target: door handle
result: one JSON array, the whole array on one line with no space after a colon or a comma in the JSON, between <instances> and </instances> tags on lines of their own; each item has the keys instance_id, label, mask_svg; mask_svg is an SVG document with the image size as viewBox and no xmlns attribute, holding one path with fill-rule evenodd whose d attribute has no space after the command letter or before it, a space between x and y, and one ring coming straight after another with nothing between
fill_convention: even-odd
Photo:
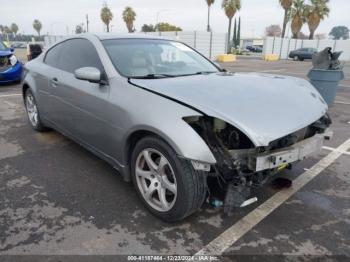
<instances>
[{"instance_id":1,"label":"door handle","mask_svg":"<svg viewBox=\"0 0 350 262\"><path fill-rule=\"evenodd\" d=\"M57 87L58 85L58 80L56 77L52 79L51 82L51 83L53 87Z\"/></svg>"}]
</instances>

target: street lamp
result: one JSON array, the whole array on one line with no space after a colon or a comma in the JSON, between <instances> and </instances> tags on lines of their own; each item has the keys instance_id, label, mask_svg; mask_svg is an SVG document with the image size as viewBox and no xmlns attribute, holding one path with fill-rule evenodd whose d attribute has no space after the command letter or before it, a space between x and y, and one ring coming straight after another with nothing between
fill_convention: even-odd
<instances>
[{"instance_id":1,"label":"street lamp","mask_svg":"<svg viewBox=\"0 0 350 262\"><path fill-rule=\"evenodd\" d=\"M156 14L156 25L154 26L158 25L159 21L159 15L164 12L165 12L169 11L166 9L165 9L158 11Z\"/></svg>"}]
</instances>

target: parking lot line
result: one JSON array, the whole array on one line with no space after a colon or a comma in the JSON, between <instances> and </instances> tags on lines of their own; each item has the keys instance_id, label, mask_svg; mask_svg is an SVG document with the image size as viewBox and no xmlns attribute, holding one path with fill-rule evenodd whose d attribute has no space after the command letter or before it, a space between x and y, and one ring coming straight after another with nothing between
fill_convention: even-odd
<instances>
[{"instance_id":1,"label":"parking lot line","mask_svg":"<svg viewBox=\"0 0 350 262\"><path fill-rule=\"evenodd\" d=\"M337 149L331 147L325 146L323 146L323 149L330 151L336 151ZM346 155L350 155L350 152L345 151L341 151L339 152Z\"/></svg>"},{"instance_id":2,"label":"parking lot line","mask_svg":"<svg viewBox=\"0 0 350 262\"><path fill-rule=\"evenodd\" d=\"M338 104L350 105L350 103L349 102L339 101L336 100L335 103Z\"/></svg>"},{"instance_id":3,"label":"parking lot line","mask_svg":"<svg viewBox=\"0 0 350 262\"><path fill-rule=\"evenodd\" d=\"M195 254L196 256L201 255L220 255L248 232L265 218L294 194L309 182L323 171L345 152L350 148L350 138L341 145L335 149L308 170L303 173L294 180L291 188L279 191L266 201L237 222L229 228Z\"/></svg>"},{"instance_id":4,"label":"parking lot line","mask_svg":"<svg viewBox=\"0 0 350 262\"><path fill-rule=\"evenodd\" d=\"M282 72L286 70L284 69L269 69L271 70L266 70L256 71L259 73L269 73L278 72Z\"/></svg>"},{"instance_id":5,"label":"parking lot line","mask_svg":"<svg viewBox=\"0 0 350 262\"><path fill-rule=\"evenodd\" d=\"M23 94L8 94L6 95L0 95L0 98L7 97L17 96L21 96Z\"/></svg>"}]
</instances>

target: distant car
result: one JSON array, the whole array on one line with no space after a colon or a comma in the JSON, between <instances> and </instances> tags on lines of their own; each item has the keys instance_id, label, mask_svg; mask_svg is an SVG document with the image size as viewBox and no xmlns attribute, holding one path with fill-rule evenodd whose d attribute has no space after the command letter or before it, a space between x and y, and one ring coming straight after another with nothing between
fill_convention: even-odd
<instances>
[{"instance_id":1,"label":"distant car","mask_svg":"<svg viewBox=\"0 0 350 262\"><path fill-rule=\"evenodd\" d=\"M192 48L179 42L149 36L133 34L121 35L95 35L85 34L63 40L46 49L43 54L25 65L26 74L23 80L23 95L30 125L37 131L44 131L46 126L60 131L103 159L119 170L125 180L132 180L141 199L151 212L165 221L180 220L198 210L210 194L207 184L207 177L222 181L222 194L226 194L225 207L240 207L250 203L250 190L264 184L268 178L294 163L321 149L327 129L331 122L327 114L327 105L317 91L308 81L292 77L261 74L228 73L223 70Z\"/></svg>"},{"instance_id":2,"label":"distant car","mask_svg":"<svg viewBox=\"0 0 350 262\"><path fill-rule=\"evenodd\" d=\"M7 47L4 43L0 41L0 83L3 83L16 82L21 80L21 76L23 67L21 61L20 63L14 54L13 55L14 49L12 48Z\"/></svg>"},{"instance_id":3,"label":"distant car","mask_svg":"<svg viewBox=\"0 0 350 262\"><path fill-rule=\"evenodd\" d=\"M25 44L23 43L22 43L16 42L18 43L14 43L10 46L13 48L25 48Z\"/></svg>"},{"instance_id":4,"label":"distant car","mask_svg":"<svg viewBox=\"0 0 350 262\"><path fill-rule=\"evenodd\" d=\"M316 48L301 48L290 52L289 57L290 58L291 58L295 61L302 61L306 59L312 59L312 56L313 54L318 52Z\"/></svg>"},{"instance_id":5,"label":"distant car","mask_svg":"<svg viewBox=\"0 0 350 262\"><path fill-rule=\"evenodd\" d=\"M245 48L251 52L258 53L262 53L263 49L262 46L258 46L254 45L252 46L248 46Z\"/></svg>"},{"instance_id":6,"label":"distant car","mask_svg":"<svg viewBox=\"0 0 350 262\"><path fill-rule=\"evenodd\" d=\"M37 43L28 43L27 46L27 57L28 61L29 61L36 58L37 57L41 54L43 49L41 45Z\"/></svg>"}]
</instances>

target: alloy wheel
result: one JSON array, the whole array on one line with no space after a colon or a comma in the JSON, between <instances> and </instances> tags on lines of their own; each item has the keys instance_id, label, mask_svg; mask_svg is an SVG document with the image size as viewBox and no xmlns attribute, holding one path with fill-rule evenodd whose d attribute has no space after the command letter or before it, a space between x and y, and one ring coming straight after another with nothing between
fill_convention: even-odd
<instances>
[{"instance_id":1,"label":"alloy wheel","mask_svg":"<svg viewBox=\"0 0 350 262\"><path fill-rule=\"evenodd\" d=\"M173 207L176 201L177 193L177 188L176 177L169 161L163 154L156 150L148 147L140 152L137 158L135 168L135 174L138 188L143 198L151 207L160 212L167 212Z\"/></svg>"},{"instance_id":2,"label":"alloy wheel","mask_svg":"<svg viewBox=\"0 0 350 262\"><path fill-rule=\"evenodd\" d=\"M38 122L38 112L36 104L33 96L31 93L27 93L26 98L26 109L28 116L29 119L31 123L34 127L37 126Z\"/></svg>"}]
</instances>

